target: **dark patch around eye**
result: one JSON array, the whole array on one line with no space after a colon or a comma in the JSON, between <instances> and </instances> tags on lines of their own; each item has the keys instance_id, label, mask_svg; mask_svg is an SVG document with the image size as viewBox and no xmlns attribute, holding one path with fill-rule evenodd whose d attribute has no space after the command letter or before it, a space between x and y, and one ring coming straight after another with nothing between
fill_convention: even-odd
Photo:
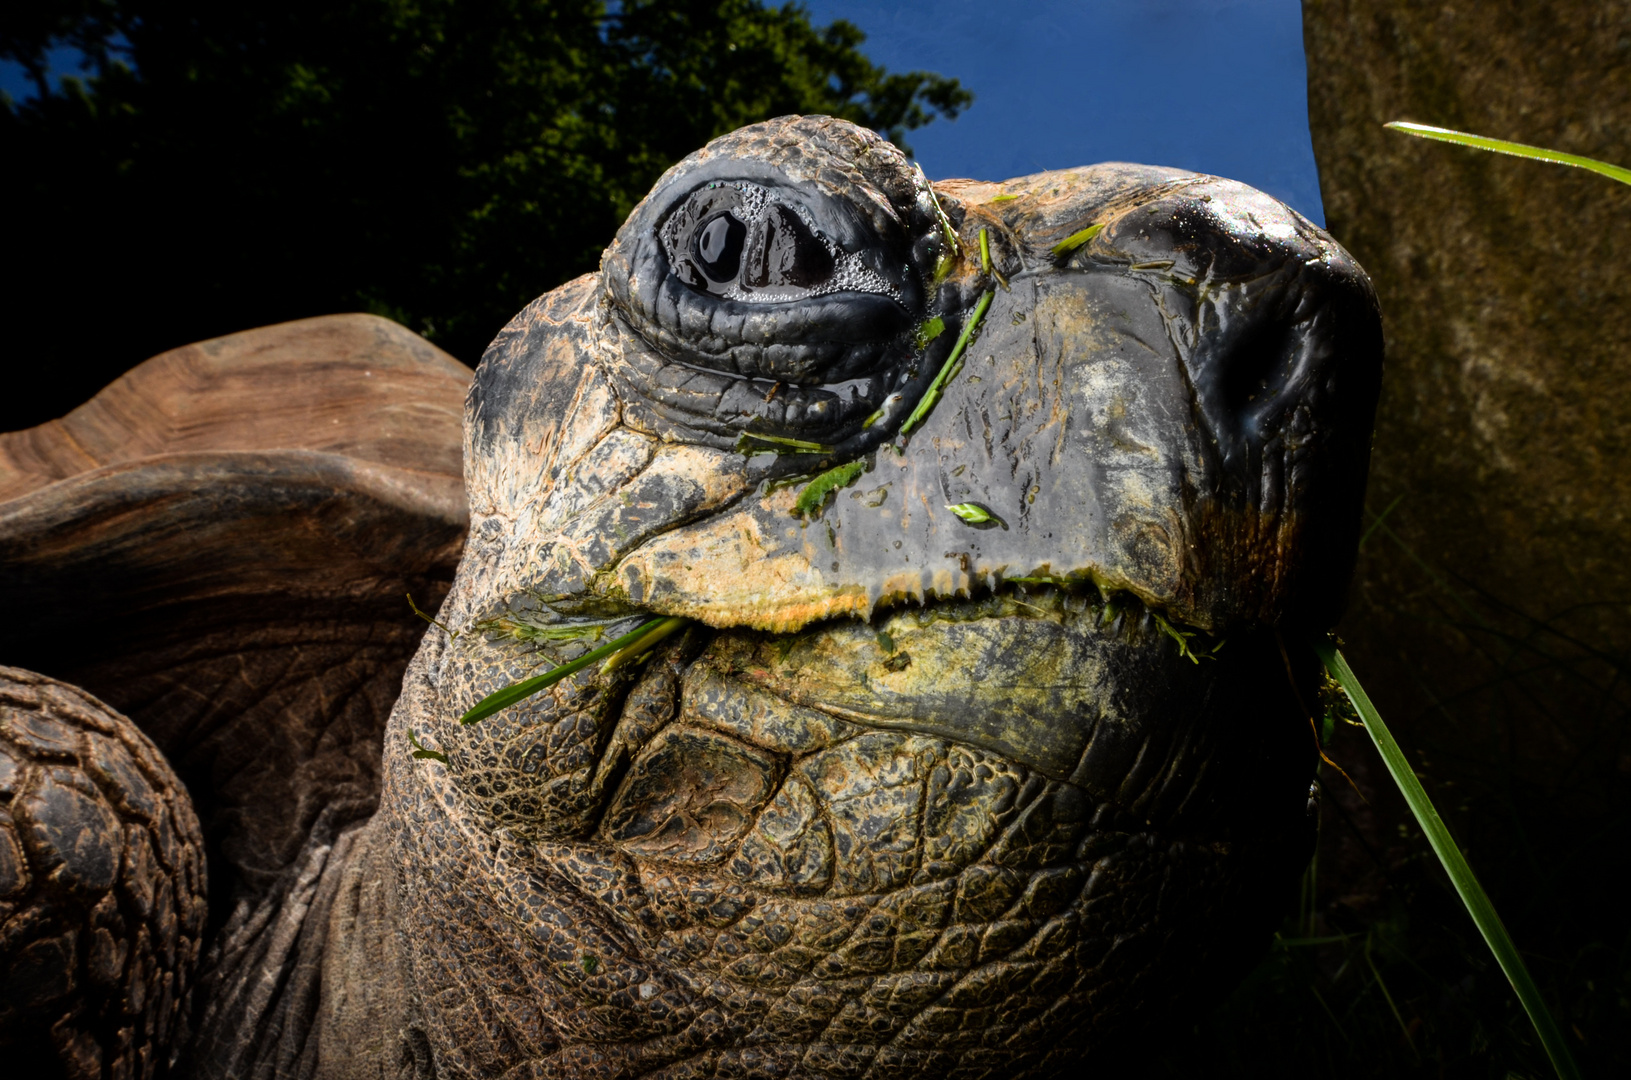
<instances>
[{"instance_id":1,"label":"dark patch around eye","mask_svg":"<svg viewBox=\"0 0 1631 1080\"><path fill-rule=\"evenodd\" d=\"M722 212L711 218L697 231L695 243L695 257L704 274L714 283L727 284L735 280L739 271L743 248L748 228L732 213Z\"/></svg>"},{"instance_id":2,"label":"dark patch around eye","mask_svg":"<svg viewBox=\"0 0 1631 1080\"><path fill-rule=\"evenodd\" d=\"M826 282L834 272L834 260L830 251L813 233L796 212L785 206L774 204L768 207L755 232L748 254L743 284L754 288L781 287L812 288Z\"/></svg>"}]
</instances>

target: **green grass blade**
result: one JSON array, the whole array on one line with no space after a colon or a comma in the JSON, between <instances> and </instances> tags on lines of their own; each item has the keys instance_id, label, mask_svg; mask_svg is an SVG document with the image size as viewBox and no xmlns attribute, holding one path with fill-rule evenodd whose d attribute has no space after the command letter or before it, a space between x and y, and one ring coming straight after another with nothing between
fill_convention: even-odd
<instances>
[{"instance_id":1,"label":"green grass blade","mask_svg":"<svg viewBox=\"0 0 1631 1080\"><path fill-rule=\"evenodd\" d=\"M656 645L687 625L691 621L684 617L668 617L646 625L651 628L640 635L632 642L606 659L601 668L601 674L606 675L632 663L637 663L644 659Z\"/></svg>"},{"instance_id":2,"label":"green grass blade","mask_svg":"<svg viewBox=\"0 0 1631 1080\"><path fill-rule=\"evenodd\" d=\"M1388 128L1421 138L1467 146L1488 151L1587 169L1631 186L1631 170L1595 159L1524 144L1404 121L1395 121L1383 125Z\"/></svg>"},{"instance_id":3,"label":"green grass blade","mask_svg":"<svg viewBox=\"0 0 1631 1080\"><path fill-rule=\"evenodd\" d=\"M473 724L554 684L615 653L653 631L669 620L661 618L647 621L635 630L545 673L505 687L485 697L459 719L462 725Z\"/></svg>"},{"instance_id":4,"label":"green grass blade","mask_svg":"<svg viewBox=\"0 0 1631 1080\"><path fill-rule=\"evenodd\" d=\"M804 453L827 454L834 452L834 448L828 445L802 440L754 432L743 432L739 437L736 448L739 453L750 454L767 451L777 453Z\"/></svg>"},{"instance_id":5,"label":"green grass blade","mask_svg":"<svg viewBox=\"0 0 1631 1080\"><path fill-rule=\"evenodd\" d=\"M1096 223L1068 236L1055 245L1052 250L1053 256L1061 258L1067 256L1093 239L1104 227L1103 223Z\"/></svg>"},{"instance_id":6,"label":"green grass blade","mask_svg":"<svg viewBox=\"0 0 1631 1080\"><path fill-rule=\"evenodd\" d=\"M423 759L436 760L444 765L448 765L448 759L445 754L425 747L419 740L414 732L410 729L409 733L411 748L411 756L415 759Z\"/></svg>"},{"instance_id":7,"label":"green grass blade","mask_svg":"<svg viewBox=\"0 0 1631 1080\"><path fill-rule=\"evenodd\" d=\"M1525 1009L1560 1080L1579 1080L1581 1075L1552 1016L1492 904L1447 829L1393 737L1347 663L1332 641L1315 641L1314 650L1355 707L1389 771L1470 914Z\"/></svg>"},{"instance_id":8,"label":"green grass blade","mask_svg":"<svg viewBox=\"0 0 1631 1080\"><path fill-rule=\"evenodd\" d=\"M900 432L903 436L908 434L925 419L941 397L945 386L951 379L969 342L991 303L993 294L988 292L981 296L969 318L965 322L960 335L951 352L920 401L902 424Z\"/></svg>"}]
</instances>

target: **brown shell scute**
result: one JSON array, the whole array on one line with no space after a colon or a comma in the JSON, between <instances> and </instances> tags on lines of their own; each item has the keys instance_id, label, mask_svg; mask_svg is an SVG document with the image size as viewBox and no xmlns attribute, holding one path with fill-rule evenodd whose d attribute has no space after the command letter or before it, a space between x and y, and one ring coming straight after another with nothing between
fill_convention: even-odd
<instances>
[{"instance_id":1,"label":"brown shell scute","mask_svg":"<svg viewBox=\"0 0 1631 1080\"><path fill-rule=\"evenodd\" d=\"M9 961L0 983L0 1042L21 1068L60 1061L70 1076L154 1076L183 1034L206 915L203 846L199 826L182 785L150 741L124 716L74 688L20 669L0 667L0 951Z\"/></svg>"}]
</instances>

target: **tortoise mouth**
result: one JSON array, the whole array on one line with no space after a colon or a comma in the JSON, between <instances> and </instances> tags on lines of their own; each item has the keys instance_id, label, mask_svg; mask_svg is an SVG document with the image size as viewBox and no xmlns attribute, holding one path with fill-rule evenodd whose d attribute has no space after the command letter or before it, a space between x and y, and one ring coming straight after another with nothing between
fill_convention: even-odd
<instances>
[{"instance_id":1,"label":"tortoise mouth","mask_svg":"<svg viewBox=\"0 0 1631 1080\"><path fill-rule=\"evenodd\" d=\"M1128 733L1168 715L1190 715L1237 666L1223 639L1177 624L1130 594L1102 594L1089 583L1032 582L1012 582L969 599L943 600L880 611L872 620L834 619L782 636L738 628L716 632L700 661L729 680L858 727L900 730L944 738L990 751L1051 778L1080 783L1090 778L1089 748L1106 726Z\"/></svg>"},{"instance_id":2,"label":"tortoise mouth","mask_svg":"<svg viewBox=\"0 0 1631 1080\"><path fill-rule=\"evenodd\" d=\"M1185 619L1171 607L1123 588L1105 585L1087 572L1055 575L1044 569L1029 574L986 581L975 578L961 596L883 592L864 615L845 611L825 616L788 633L765 630L746 620L714 626L721 633L743 628L773 640L792 641L834 625L859 624L872 627L884 650L892 653L887 625L898 618L912 617L925 624L940 621L960 623L981 619L1017 617L1067 617L1080 621L1105 641L1163 641L1191 663L1216 658L1230 635ZM642 622L673 615L694 619L687 613L594 595L540 599L530 595L510 599L495 613L471 623L468 630L492 638L524 643L584 643L585 651L637 628ZM1257 632L1255 627L1237 626L1230 632L1237 636Z\"/></svg>"},{"instance_id":3,"label":"tortoise mouth","mask_svg":"<svg viewBox=\"0 0 1631 1080\"><path fill-rule=\"evenodd\" d=\"M709 693L718 700L761 694L856 729L887 729L943 738L995 753L1052 779L1079 783L1092 771L1089 750L1105 726L1127 733L1166 723L1165 714L1190 716L1243 668L1263 678L1261 647L1228 647L1230 639L1190 625L1131 593L1103 588L1088 577L1035 574L971 588L972 595L911 603L898 599L879 605L870 617L834 616L782 634L741 625L714 629L687 649L697 664L725 681ZM558 671L660 622L666 611L576 603L569 612L549 605L476 624L486 642L476 647L529 680L559 664ZM661 647L634 644L612 654L605 670L660 663ZM776 753L800 753L798 746L763 743L732 720L720 730ZM1263 631L1235 627L1229 636L1248 643L1262 639Z\"/></svg>"}]
</instances>

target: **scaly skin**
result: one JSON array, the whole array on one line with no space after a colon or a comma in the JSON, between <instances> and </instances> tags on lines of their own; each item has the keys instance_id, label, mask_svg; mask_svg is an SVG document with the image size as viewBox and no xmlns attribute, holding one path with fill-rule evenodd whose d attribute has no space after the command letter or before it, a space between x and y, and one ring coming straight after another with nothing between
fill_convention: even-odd
<instances>
[{"instance_id":1,"label":"scaly skin","mask_svg":"<svg viewBox=\"0 0 1631 1080\"><path fill-rule=\"evenodd\" d=\"M78 689L23 670L0 666L0 958L0 1035L10 1076L118 1076L144 1079L165 1073L171 1044L184 1039L205 921L202 838L189 798L164 758L130 720Z\"/></svg>"},{"instance_id":2,"label":"scaly skin","mask_svg":"<svg viewBox=\"0 0 1631 1080\"><path fill-rule=\"evenodd\" d=\"M439 1075L599 1077L1024 1077L1056 1075L1206 997L1259 948L1310 842L1310 659L1296 642L1333 621L1351 563L1381 356L1378 316L1365 278L1328 236L1250 188L1169 170L1116 166L938 189L962 251L937 284L945 244L934 208L895 149L841 120L788 117L722 137L666 174L610 247L601 273L566 284L520 313L485 356L467 406L465 463L472 531L452 592L410 667L388 730L377 843L389 845L412 1012ZM674 276L687 251L687 197L744 180L836 243L822 259L867 270L867 289L735 308ZM585 671L472 727L457 718L489 692L552 667L656 613L698 620L642 662ZM986 292L991 307L945 396L908 438L900 428ZM812 519L793 515L803 477L857 459L869 470ZM746 454L735 448L745 430L827 447L814 453ZM977 528L943 507L980 502L1001 520ZM1058 242L1095 222L1106 227L1079 250L1055 255ZM409 732L448 762L409 758ZM913 335L932 316L947 328L921 348ZM983 226L996 267L988 274L977 256ZM696 236L720 204L701 202Z\"/></svg>"}]
</instances>

